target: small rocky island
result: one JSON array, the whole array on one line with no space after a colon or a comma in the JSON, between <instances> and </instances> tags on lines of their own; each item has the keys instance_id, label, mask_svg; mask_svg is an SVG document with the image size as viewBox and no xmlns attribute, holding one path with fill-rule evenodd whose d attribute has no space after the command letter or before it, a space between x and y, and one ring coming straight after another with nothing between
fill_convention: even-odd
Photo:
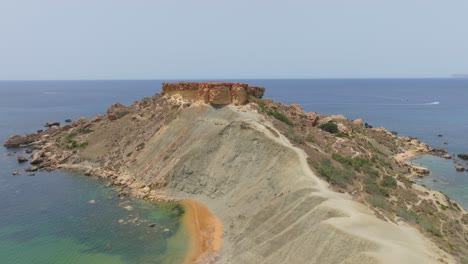
<instances>
[{"instance_id":1,"label":"small rocky island","mask_svg":"<svg viewBox=\"0 0 468 264\"><path fill-rule=\"evenodd\" d=\"M163 83L162 92L128 106L113 104L104 115L98 115L91 119L81 118L64 126L52 125L45 130L23 136L13 135L4 145L9 148L24 147L30 149L32 169L68 169L79 170L89 176L109 178L113 186L118 186L120 194L131 195L144 199L182 201L188 213L187 224L191 224L194 238L193 251L187 258L187 263L414 263L464 263L468 254L468 213L444 194L416 184L413 179L428 174L427 169L408 165L406 161L415 156L425 154L446 155L445 150L433 148L413 138L398 136L383 128L374 128L360 120L350 120L340 115L330 116L306 112L297 104L288 105L268 99L262 99L265 89L240 83L182 83Z\"/></svg>"}]
</instances>

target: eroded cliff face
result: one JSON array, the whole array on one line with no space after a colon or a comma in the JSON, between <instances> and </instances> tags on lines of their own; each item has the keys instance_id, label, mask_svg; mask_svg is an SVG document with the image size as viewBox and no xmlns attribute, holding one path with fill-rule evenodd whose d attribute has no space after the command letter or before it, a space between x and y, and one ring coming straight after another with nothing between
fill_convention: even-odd
<instances>
[{"instance_id":1,"label":"eroded cliff face","mask_svg":"<svg viewBox=\"0 0 468 264\"><path fill-rule=\"evenodd\" d=\"M219 105L226 105L231 104L242 105L247 103L250 95L256 98L262 98L265 89L261 87L249 86L248 84L240 83L212 82L199 83L189 82L180 82L178 83L164 83L163 86L162 91L164 95L175 96L179 96L184 100L191 102L201 101L208 104Z\"/></svg>"}]
</instances>

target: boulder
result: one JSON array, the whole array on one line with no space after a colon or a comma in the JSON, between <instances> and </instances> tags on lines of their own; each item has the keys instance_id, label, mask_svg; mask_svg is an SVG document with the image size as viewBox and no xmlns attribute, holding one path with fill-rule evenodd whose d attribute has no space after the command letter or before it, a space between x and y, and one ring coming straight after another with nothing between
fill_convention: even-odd
<instances>
[{"instance_id":1,"label":"boulder","mask_svg":"<svg viewBox=\"0 0 468 264\"><path fill-rule=\"evenodd\" d=\"M27 172L35 172L39 170L40 169L36 166L32 166L24 170Z\"/></svg>"},{"instance_id":2,"label":"boulder","mask_svg":"<svg viewBox=\"0 0 468 264\"><path fill-rule=\"evenodd\" d=\"M111 105L107 111L107 118L112 121L119 119L123 117L127 114L128 114L128 111L127 111L125 106L119 103L114 103L116 104Z\"/></svg>"},{"instance_id":3,"label":"boulder","mask_svg":"<svg viewBox=\"0 0 468 264\"><path fill-rule=\"evenodd\" d=\"M451 155L447 153L447 155L446 153L443 157L447 159L451 159L453 157Z\"/></svg>"},{"instance_id":4,"label":"boulder","mask_svg":"<svg viewBox=\"0 0 468 264\"><path fill-rule=\"evenodd\" d=\"M459 165L456 166L456 171L461 172L465 171L465 168Z\"/></svg>"},{"instance_id":5,"label":"boulder","mask_svg":"<svg viewBox=\"0 0 468 264\"><path fill-rule=\"evenodd\" d=\"M419 177L430 174L430 171L426 168L414 165L409 167L409 171L410 173Z\"/></svg>"},{"instance_id":6,"label":"boulder","mask_svg":"<svg viewBox=\"0 0 468 264\"><path fill-rule=\"evenodd\" d=\"M339 122L337 126L339 131L339 132L345 134L349 134L349 130L344 124L340 123Z\"/></svg>"},{"instance_id":7,"label":"boulder","mask_svg":"<svg viewBox=\"0 0 468 264\"><path fill-rule=\"evenodd\" d=\"M66 119L65 122L67 123L71 123L73 121L70 119Z\"/></svg>"},{"instance_id":8,"label":"boulder","mask_svg":"<svg viewBox=\"0 0 468 264\"><path fill-rule=\"evenodd\" d=\"M315 113L306 113L307 120L310 125L315 126L316 126L319 120L319 116Z\"/></svg>"},{"instance_id":9,"label":"boulder","mask_svg":"<svg viewBox=\"0 0 468 264\"><path fill-rule=\"evenodd\" d=\"M18 163L23 163L28 161L28 159L24 157L20 156L18 157L17 158Z\"/></svg>"},{"instance_id":10,"label":"boulder","mask_svg":"<svg viewBox=\"0 0 468 264\"><path fill-rule=\"evenodd\" d=\"M464 160L468 160L468 154L458 154L458 156L459 158Z\"/></svg>"},{"instance_id":11,"label":"boulder","mask_svg":"<svg viewBox=\"0 0 468 264\"><path fill-rule=\"evenodd\" d=\"M20 174L20 172L16 171L11 174L14 176L19 176Z\"/></svg>"},{"instance_id":12,"label":"boulder","mask_svg":"<svg viewBox=\"0 0 468 264\"><path fill-rule=\"evenodd\" d=\"M363 125L363 120L360 118L354 120L353 119L352 124L357 125Z\"/></svg>"},{"instance_id":13,"label":"boulder","mask_svg":"<svg viewBox=\"0 0 468 264\"><path fill-rule=\"evenodd\" d=\"M45 127L49 127L49 128L54 126L59 127L60 125L60 123L58 122L47 122L45 125Z\"/></svg>"},{"instance_id":14,"label":"boulder","mask_svg":"<svg viewBox=\"0 0 468 264\"><path fill-rule=\"evenodd\" d=\"M31 163L30 161L30 163L34 165L42 163L43 161L42 153L41 152L37 152L32 155Z\"/></svg>"},{"instance_id":15,"label":"boulder","mask_svg":"<svg viewBox=\"0 0 468 264\"><path fill-rule=\"evenodd\" d=\"M330 116L333 121L342 122L349 120L344 116L342 115L333 115L331 116Z\"/></svg>"}]
</instances>

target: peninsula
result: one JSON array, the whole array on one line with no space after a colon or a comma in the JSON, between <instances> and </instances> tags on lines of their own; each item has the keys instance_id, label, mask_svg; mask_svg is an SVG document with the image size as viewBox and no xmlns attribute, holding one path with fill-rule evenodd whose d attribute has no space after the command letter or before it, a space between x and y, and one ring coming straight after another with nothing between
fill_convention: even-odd
<instances>
[{"instance_id":1,"label":"peninsula","mask_svg":"<svg viewBox=\"0 0 468 264\"><path fill-rule=\"evenodd\" d=\"M164 83L160 93L127 106L117 103L111 106L105 115L98 115L91 119L82 118L63 126L53 124L46 130L24 136L14 135L5 143L5 147L28 147L32 153L30 170L74 169L91 176L109 178L121 193L152 200L168 200L181 202L185 209L185 222L193 235L192 250L186 258L186 263L319 263L324 264L331 263L466 263L468 254L468 214L446 195L414 183L412 179L426 174L424 168L412 167L406 163L408 158L429 153L444 155L443 150L435 149L413 138L399 137L383 128L374 128L360 120L349 120L342 115L328 116L304 111L298 104L287 105L262 98L266 89L239 83L183 83Z\"/></svg>"}]
</instances>

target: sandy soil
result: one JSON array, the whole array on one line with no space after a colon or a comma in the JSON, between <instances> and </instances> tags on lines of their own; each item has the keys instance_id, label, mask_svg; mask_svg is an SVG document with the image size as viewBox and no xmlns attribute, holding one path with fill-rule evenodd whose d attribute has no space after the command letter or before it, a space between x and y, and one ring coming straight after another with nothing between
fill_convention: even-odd
<instances>
[{"instance_id":1,"label":"sandy soil","mask_svg":"<svg viewBox=\"0 0 468 264\"><path fill-rule=\"evenodd\" d=\"M192 239L190 243L190 249L184 264L199 263L205 263L210 262L216 259L221 248L222 244L222 223L214 216L213 216L207 207L196 201L188 198L187 200L180 201L184 208L183 222L189 233Z\"/></svg>"}]
</instances>

